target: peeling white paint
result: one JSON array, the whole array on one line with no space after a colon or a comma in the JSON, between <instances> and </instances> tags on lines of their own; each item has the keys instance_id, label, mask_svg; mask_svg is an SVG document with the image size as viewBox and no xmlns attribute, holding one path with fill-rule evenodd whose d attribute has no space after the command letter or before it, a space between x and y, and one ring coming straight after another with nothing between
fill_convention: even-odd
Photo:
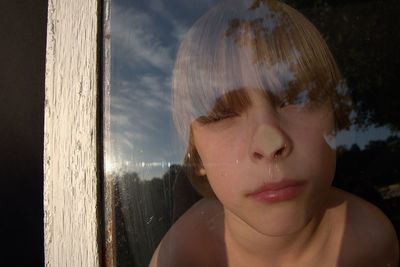
<instances>
[{"instance_id":1,"label":"peeling white paint","mask_svg":"<svg viewBox=\"0 0 400 267\"><path fill-rule=\"evenodd\" d=\"M96 159L96 134L98 130L96 126L96 100L98 92L97 69L99 64L97 60L98 0L49 0L48 7L47 51L46 60L45 138L44 147L44 204L45 266L99 266L100 262L98 238L97 203L98 191L98 185Z\"/></svg>"}]
</instances>

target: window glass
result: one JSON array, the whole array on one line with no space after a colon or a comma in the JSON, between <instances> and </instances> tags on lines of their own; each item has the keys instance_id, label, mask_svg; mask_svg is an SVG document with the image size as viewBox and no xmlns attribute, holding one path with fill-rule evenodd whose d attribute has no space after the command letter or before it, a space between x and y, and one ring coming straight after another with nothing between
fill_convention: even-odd
<instances>
[{"instance_id":1,"label":"window glass","mask_svg":"<svg viewBox=\"0 0 400 267\"><path fill-rule=\"evenodd\" d=\"M195 203L204 197L216 200L224 212L223 222L236 216L258 231L273 235L300 228L310 220L330 194L330 184L371 202L384 213L398 232L400 228L400 166L400 102L398 69L400 64L399 43L399 2L394 0L377 1L347 0L286 0L287 6L275 1L249 0L218 1L214 0L155 0L141 1L113 0L110 5L109 32L104 39L109 48L105 63L107 86L105 93L105 198L107 263L114 266L148 266L156 248L171 226ZM159 267L166 257L174 257L172 252L162 254L164 247L160 245ZM251 213L251 202L267 214ZM201 231L201 226L186 230L184 221L181 233ZM230 259L229 250L225 248L221 258ZM205 212L213 208L208 204L202 204ZM270 226L262 220L285 226ZM299 224L280 223L291 219ZM182 239L192 235L182 234Z\"/></svg>"}]
</instances>

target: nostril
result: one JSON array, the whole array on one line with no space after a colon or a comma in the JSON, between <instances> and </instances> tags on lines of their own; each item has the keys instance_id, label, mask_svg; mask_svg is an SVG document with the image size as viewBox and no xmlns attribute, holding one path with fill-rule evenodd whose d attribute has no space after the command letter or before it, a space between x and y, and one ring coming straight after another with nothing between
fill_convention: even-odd
<instances>
[{"instance_id":1,"label":"nostril","mask_svg":"<svg viewBox=\"0 0 400 267\"><path fill-rule=\"evenodd\" d=\"M264 156L260 153L256 152L253 153L254 157L254 158L258 159L262 159L263 157Z\"/></svg>"},{"instance_id":2,"label":"nostril","mask_svg":"<svg viewBox=\"0 0 400 267\"><path fill-rule=\"evenodd\" d=\"M283 153L285 149L284 145L283 147L276 151L274 155L275 158L281 156Z\"/></svg>"}]
</instances>

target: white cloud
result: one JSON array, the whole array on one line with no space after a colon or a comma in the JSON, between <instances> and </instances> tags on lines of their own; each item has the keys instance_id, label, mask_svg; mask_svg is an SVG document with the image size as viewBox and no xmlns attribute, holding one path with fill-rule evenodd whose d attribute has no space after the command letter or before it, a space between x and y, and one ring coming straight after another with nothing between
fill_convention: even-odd
<instances>
[{"instance_id":1,"label":"white cloud","mask_svg":"<svg viewBox=\"0 0 400 267\"><path fill-rule=\"evenodd\" d=\"M149 4L153 11L157 12L156 13L169 21L173 27L171 34L176 40L180 41L185 33L186 33L188 29L189 28L177 19L177 17L172 14L169 10L171 6L177 8L175 7L180 7L182 8L182 4L177 6L177 5L174 6L169 3L165 5L163 0L150 0ZM187 7L187 5L183 7L183 8Z\"/></svg>"},{"instance_id":2,"label":"white cloud","mask_svg":"<svg viewBox=\"0 0 400 267\"><path fill-rule=\"evenodd\" d=\"M145 74L147 75L142 75L131 80L124 80L118 81L118 84L111 88L112 100L112 108L116 110L122 111L125 113L137 113L136 111L141 111L145 108L158 108L155 111L159 110L166 111L170 110L170 77L166 76L151 74Z\"/></svg>"},{"instance_id":3,"label":"white cloud","mask_svg":"<svg viewBox=\"0 0 400 267\"><path fill-rule=\"evenodd\" d=\"M172 51L171 47L163 43L157 35L157 31L159 30L152 19L146 14L142 12L138 12L132 8L124 9L115 4L112 11L111 30L111 40L112 57L116 57L117 60L122 60L137 69L141 67L151 66L163 71L170 70L173 64Z\"/></svg>"}]
</instances>

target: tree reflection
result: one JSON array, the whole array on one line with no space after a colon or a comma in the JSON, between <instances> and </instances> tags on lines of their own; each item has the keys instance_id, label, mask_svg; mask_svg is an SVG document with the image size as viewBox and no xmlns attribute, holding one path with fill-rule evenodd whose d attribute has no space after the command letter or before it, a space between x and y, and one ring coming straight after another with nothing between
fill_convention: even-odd
<instances>
[{"instance_id":1,"label":"tree reflection","mask_svg":"<svg viewBox=\"0 0 400 267\"><path fill-rule=\"evenodd\" d=\"M195 202L199 199L194 190L187 184L187 180L184 174L183 167L179 165L171 165L167 172L163 174L162 178L155 177L150 180L144 180L135 172L127 172L120 175L114 175L117 182L114 193L115 199L115 215L117 219L114 231L117 242L116 256L117 266L125 266L129 263L135 262L135 266L147 266L156 247L174 221ZM174 190L175 186L179 189Z\"/></svg>"}]
</instances>

